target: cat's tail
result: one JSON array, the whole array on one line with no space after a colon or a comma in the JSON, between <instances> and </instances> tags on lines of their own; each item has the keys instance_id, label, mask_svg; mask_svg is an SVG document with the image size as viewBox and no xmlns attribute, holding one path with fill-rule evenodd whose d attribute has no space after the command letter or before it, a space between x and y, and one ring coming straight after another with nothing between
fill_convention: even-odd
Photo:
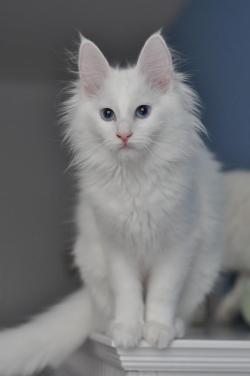
<instances>
[{"instance_id":1,"label":"cat's tail","mask_svg":"<svg viewBox=\"0 0 250 376\"><path fill-rule=\"evenodd\" d=\"M4 330L0 334L0 376L21 375L28 375L47 366L57 366L69 355L80 346L93 329L93 312L91 299L86 289L82 289L71 295L60 303L56 305L46 312L36 316L29 322L18 327Z\"/></svg>"}]
</instances>

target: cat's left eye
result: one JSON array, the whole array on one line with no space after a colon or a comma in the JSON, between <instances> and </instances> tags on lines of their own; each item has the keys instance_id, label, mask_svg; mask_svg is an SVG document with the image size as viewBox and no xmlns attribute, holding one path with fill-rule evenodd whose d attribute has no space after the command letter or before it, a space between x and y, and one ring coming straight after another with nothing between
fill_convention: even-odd
<instances>
[{"instance_id":1,"label":"cat's left eye","mask_svg":"<svg viewBox=\"0 0 250 376\"><path fill-rule=\"evenodd\" d=\"M148 117L151 111L151 107L148 105L141 105L137 107L135 111L135 116L142 119Z\"/></svg>"},{"instance_id":2,"label":"cat's left eye","mask_svg":"<svg viewBox=\"0 0 250 376\"><path fill-rule=\"evenodd\" d=\"M115 115L114 111L110 108L103 108L102 110L101 108L100 114L103 120L108 121L116 120L115 119Z\"/></svg>"}]
</instances>

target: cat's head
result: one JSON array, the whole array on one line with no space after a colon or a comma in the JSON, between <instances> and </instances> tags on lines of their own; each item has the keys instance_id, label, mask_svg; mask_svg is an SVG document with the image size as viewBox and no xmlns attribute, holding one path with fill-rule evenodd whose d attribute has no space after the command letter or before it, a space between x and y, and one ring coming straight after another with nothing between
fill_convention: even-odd
<instances>
[{"instance_id":1,"label":"cat's head","mask_svg":"<svg viewBox=\"0 0 250 376\"><path fill-rule=\"evenodd\" d=\"M135 160L140 157L144 158L147 155L164 153L164 157L175 159L182 154L190 131L187 126L183 128L183 117L186 113L184 89L178 86L178 77L174 71L171 53L162 36L156 32L147 40L141 51L135 66L123 69L111 67L102 53L94 43L86 39L82 39L79 51L79 80L77 88L77 112L71 130L73 134L73 146L81 152L83 159L88 153L96 154L96 157L104 158L108 157L121 160Z\"/></svg>"}]
</instances>

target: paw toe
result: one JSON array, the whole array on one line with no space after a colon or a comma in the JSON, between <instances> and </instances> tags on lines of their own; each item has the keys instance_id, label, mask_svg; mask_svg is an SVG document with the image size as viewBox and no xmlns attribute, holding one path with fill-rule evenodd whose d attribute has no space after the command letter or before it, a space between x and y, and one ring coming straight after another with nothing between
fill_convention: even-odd
<instances>
[{"instance_id":1,"label":"paw toe","mask_svg":"<svg viewBox=\"0 0 250 376\"><path fill-rule=\"evenodd\" d=\"M126 348L133 348L139 345L140 342L142 337L142 326L141 324L133 325L129 325L122 323L114 323L111 328L111 334L116 346Z\"/></svg>"},{"instance_id":2,"label":"paw toe","mask_svg":"<svg viewBox=\"0 0 250 376\"><path fill-rule=\"evenodd\" d=\"M176 336L175 326L169 326L169 327L162 324L156 322L150 321L145 324L144 331L144 337L145 339L151 346L156 347L162 349L168 347L168 346Z\"/></svg>"}]
</instances>

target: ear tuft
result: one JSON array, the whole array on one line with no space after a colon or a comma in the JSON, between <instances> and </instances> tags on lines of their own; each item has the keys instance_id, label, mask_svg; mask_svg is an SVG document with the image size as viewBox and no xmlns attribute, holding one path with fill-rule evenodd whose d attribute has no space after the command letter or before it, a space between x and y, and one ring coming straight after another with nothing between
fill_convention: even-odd
<instances>
[{"instance_id":1,"label":"ear tuft","mask_svg":"<svg viewBox=\"0 0 250 376\"><path fill-rule=\"evenodd\" d=\"M99 49L94 43L89 40L82 37L79 52L79 63L78 61L80 79L83 85L84 89L88 95L95 95L100 89L103 83L109 72L110 67L106 59L102 53Z\"/></svg>"},{"instance_id":2,"label":"ear tuft","mask_svg":"<svg viewBox=\"0 0 250 376\"><path fill-rule=\"evenodd\" d=\"M164 40L162 36L158 33L151 36L145 43L142 49L138 59L137 66L142 73L145 77L150 86L163 92L167 89L173 70L171 53Z\"/></svg>"}]
</instances>

